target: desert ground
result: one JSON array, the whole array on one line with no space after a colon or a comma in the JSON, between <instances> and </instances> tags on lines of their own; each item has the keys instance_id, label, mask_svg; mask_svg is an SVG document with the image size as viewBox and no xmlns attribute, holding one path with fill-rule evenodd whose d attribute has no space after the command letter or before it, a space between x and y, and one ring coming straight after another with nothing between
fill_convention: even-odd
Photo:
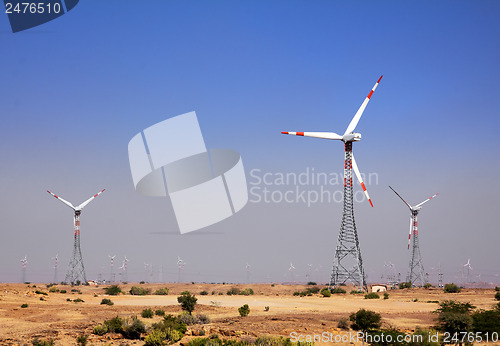
<instances>
[{"instance_id":1,"label":"desert ground","mask_svg":"<svg viewBox=\"0 0 500 346\"><path fill-rule=\"evenodd\" d=\"M144 308L163 309L168 314L178 315L182 310L177 301L177 296L187 289L199 299L194 312L206 314L212 320L209 324L188 326L188 332L178 344L183 345L204 331L206 337L217 333L221 339L254 339L259 336L268 335L289 337L294 331L298 335L311 335L329 332L333 335L348 333L337 326L339 320L362 308L376 311L382 315L383 327L394 327L402 331L412 332L417 328L429 328L435 325L436 314L431 313L439 307L436 302L450 299L471 303L479 308L489 309L496 303L493 289L468 289L456 294L445 294L441 288L421 289L389 290L389 299L364 300L364 295L350 294L336 294L326 299L319 294L304 297L294 296L292 292L305 290L306 285L238 284L132 284L118 284L125 293L114 297L106 295L104 289L110 285L92 286L69 286L57 285L58 289L67 291L67 293L50 293L46 284L0 284L0 345L30 345L33 338L53 339L56 345L77 345L76 336L87 335L91 345L144 345L142 340L126 340L119 334L93 335L92 331L94 326L116 316L125 317L138 316L148 325L162 319L158 316L148 320L139 316ZM128 292L133 285L155 290L164 287L169 287L169 295L132 296ZM247 296L225 294L232 286L241 289L252 288L255 294ZM239 317L238 308L247 303L251 309L248 317ZM111 306L100 305L102 298L109 298L115 303ZM28 308L21 308L21 304L28 304ZM83 302L72 302L79 297ZM204 290L209 295L199 295ZM36 293L37 289L48 294ZM316 345L327 344L316 341ZM337 345L353 344L348 342Z\"/></svg>"}]
</instances>

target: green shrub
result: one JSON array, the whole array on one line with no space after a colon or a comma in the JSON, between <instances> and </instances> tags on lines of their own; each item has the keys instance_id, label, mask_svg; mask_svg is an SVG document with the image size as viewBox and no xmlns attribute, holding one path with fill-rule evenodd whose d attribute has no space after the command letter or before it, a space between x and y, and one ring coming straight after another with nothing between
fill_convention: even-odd
<instances>
[{"instance_id":1,"label":"green shrub","mask_svg":"<svg viewBox=\"0 0 500 346\"><path fill-rule=\"evenodd\" d=\"M316 286L312 286L314 287L307 287L305 291L309 293L316 294L320 292L320 288Z\"/></svg>"},{"instance_id":2,"label":"green shrub","mask_svg":"<svg viewBox=\"0 0 500 346\"><path fill-rule=\"evenodd\" d=\"M71 289L71 292L74 293L82 294L82 292L78 289Z\"/></svg>"},{"instance_id":3,"label":"green shrub","mask_svg":"<svg viewBox=\"0 0 500 346\"><path fill-rule=\"evenodd\" d=\"M210 318L205 314L198 314L196 315L198 322L196 323L202 324L206 324L210 323Z\"/></svg>"},{"instance_id":4,"label":"green shrub","mask_svg":"<svg viewBox=\"0 0 500 346\"><path fill-rule=\"evenodd\" d=\"M107 326L102 324L101 324L94 326L93 330L93 334L99 335L100 336L105 335L108 331Z\"/></svg>"},{"instance_id":5,"label":"green shrub","mask_svg":"<svg viewBox=\"0 0 500 346\"><path fill-rule=\"evenodd\" d=\"M385 297L382 299L386 300L389 299L389 295L386 291L383 295Z\"/></svg>"},{"instance_id":6,"label":"green shrub","mask_svg":"<svg viewBox=\"0 0 500 346\"><path fill-rule=\"evenodd\" d=\"M112 285L112 286L104 288L105 293L108 295L118 295L123 292L122 291L118 285Z\"/></svg>"},{"instance_id":7,"label":"green shrub","mask_svg":"<svg viewBox=\"0 0 500 346\"><path fill-rule=\"evenodd\" d=\"M349 330L349 319L347 317L343 317L339 319L337 326L340 329L345 330Z\"/></svg>"},{"instance_id":8,"label":"green shrub","mask_svg":"<svg viewBox=\"0 0 500 346\"><path fill-rule=\"evenodd\" d=\"M157 289L154 293L154 295L168 295L169 293L169 288L165 287L163 288Z\"/></svg>"},{"instance_id":9,"label":"green shrub","mask_svg":"<svg viewBox=\"0 0 500 346\"><path fill-rule=\"evenodd\" d=\"M178 303L180 304L183 310L187 311L191 314L194 310L197 302L197 298L193 295L191 295L189 291L184 291L177 298Z\"/></svg>"},{"instance_id":10,"label":"green shrub","mask_svg":"<svg viewBox=\"0 0 500 346\"><path fill-rule=\"evenodd\" d=\"M29 304L25 303L21 305L21 308L26 308L29 306L27 305Z\"/></svg>"},{"instance_id":11,"label":"green shrub","mask_svg":"<svg viewBox=\"0 0 500 346\"><path fill-rule=\"evenodd\" d=\"M100 304L103 305L110 305L110 306L114 305L114 304L111 299L105 298L102 299Z\"/></svg>"},{"instance_id":12,"label":"green shrub","mask_svg":"<svg viewBox=\"0 0 500 346\"><path fill-rule=\"evenodd\" d=\"M152 292L151 291L150 289L134 286L129 290L129 293L132 295L148 295Z\"/></svg>"},{"instance_id":13,"label":"green shrub","mask_svg":"<svg viewBox=\"0 0 500 346\"><path fill-rule=\"evenodd\" d=\"M47 296L48 294L48 293L38 290L36 290L35 293L38 294L44 295Z\"/></svg>"},{"instance_id":14,"label":"green shrub","mask_svg":"<svg viewBox=\"0 0 500 346\"><path fill-rule=\"evenodd\" d=\"M331 293L330 289L329 289L325 287L325 289L324 287L321 291L322 296L323 294L323 297L331 297Z\"/></svg>"},{"instance_id":15,"label":"green shrub","mask_svg":"<svg viewBox=\"0 0 500 346\"><path fill-rule=\"evenodd\" d=\"M500 287L496 286L495 289L495 291L500 292Z\"/></svg>"},{"instance_id":16,"label":"green shrub","mask_svg":"<svg viewBox=\"0 0 500 346\"><path fill-rule=\"evenodd\" d=\"M500 292L497 292L494 297L495 297L495 299L500 301Z\"/></svg>"},{"instance_id":17,"label":"green shrub","mask_svg":"<svg viewBox=\"0 0 500 346\"><path fill-rule=\"evenodd\" d=\"M51 293L55 293L59 292L59 290L56 286L52 286L49 288L49 292Z\"/></svg>"},{"instance_id":18,"label":"green shrub","mask_svg":"<svg viewBox=\"0 0 500 346\"><path fill-rule=\"evenodd\" d=\"M254 295L254 293L253 289L249 288L248 288L244 290L239 293L239 295L243 295L247 296L250 295Z\"/></svg>"},{"instance_id":19,"label":"green shrub","mask_svg":"<svg viewBox=\"0 0 500 346\"><path fill-rule=\"evenodd\" d=\"M432 287L432 284L428 283L426 283L423 287L426 289L428 289Z\"/></svg>"},{"instance_id":20,"label":"green shrub","mask_svg":"<svg viewBox=\"0 0 500 346\"><path fill-rule=\"evenodd\" d=\"M410 282L401 282L399 285L399 289L403 289L407 288L408 289L412 288L412 283Z\"/></svg>"},{"instance_id":21,"label":"green shrub","mask_svg":"<svg viewBox=\"0 0 500 346\"><path fill-rule=\"evenodd\" d=\"M146 328L144 323L135 316L134 315L131 319L127 319L123 324L122 328L122 332L121 332L124 337L128 339L140 339L141 335L141 333L145 333L146 332Z\"/></svg>"},{"instance_id":22,"label":"green shrub","mask_svg":"<svg viewBox=\"0 0 500 346\"><path fill-rule=\"evenodd\" d=\"M103 326L105 326L107 330L107 332L113 333L121 333L123 330L123 320L118 316L115 317L109 320L105 320L103 324Z\"/></svg>"},{"instance_id":23,"label":"green shrub","mask_svg":"<svg viewBox=\"0 0 500 346\"><path fill-rule=\"evenodd\" d=\"M500 333L500 311L496 309L491 310L481 310L476 312L472 314L472 328L475 333L480 333L492 335L494 333Z\"/></svg>"},{"instance_id":24,"label":"green shrub","mask_svg":"<svg viewBox=\"0 0 500 346\"><path fill-rule=\"evenodd\" d=\"M264 311L267 311L265 312L269 311L270 307L269 306L265 306Z\"/></svg>"},{"instance_id":25,"label":"green shrub","mask_svg":"<svg viewBox=\"0 0 500 346\"><path fill-rule=\"evenodd\" d=\"M201 295L208 295L208 292L204 290L205 291L201 291L200 294Z\"/></svg>"},{"instance_id":26,"label":"green shrub","mask_svg":"<svg viewBox=\"0 0 500 346\"><path fill-rule=\"evenodd\" d=\"M364 309L360 309L355 313L350 314L350 320L352 323L351 327L355 330L359 330L363 332L367 332L367 331L380 328L381 324L381 315L373 311Z\"/></svg>"},{"instance_id":27,"label":"green shrub","mask_svg":"<svg viewBox=\"0 0 500 346\"><path fill-rule=\"evenodd\" d=\"M84 335L79 335L81 336L77 336L76 340L78 345L82 346L86 346L88 342L88 336Z\"/></svg>"},{"instance_id":28,"label":"green shrub","mask_svg":"<svg viewBox=\"0 0 500 346\"><path fill-rule=\"evenodd\" d=\"M377 293L373 292L366 294L364 298L367 299L379 299L380 297Z\"/></svg>"},{"instance_id":29,"label":"green shrub","mask_svg":"<svg viewBox=\"0 0 500 346\"><path fill-rule=\"evenodd\" d=\"M239 295L241 291L240 290L239 288L235 287L231 287L227 292L226 294L229 295Z\"/></svg>"},{"instance_id":30,"label":"green shrub","mask_svg":"<svg viewBox=\"0 0 500 346\"><path fill-rule=\"evenodd\" d=\"M150 308L146 308L148 309L144 309L141 313L141 316L144 318L153 318L154 314L153 310Z\"/></svg>"},{"instance_id":31,"label":"green shrub","mask_svg":"<svg viewBox=\"0 0 500 346\"><path fill-rule=\"evenodd\" d=\"M67 298L66 301L70 302L73 301L69 298Z\"/></svg>"},{"instance_id":32,"label":"green shrub","mask_svg":"<svg viewBox=\"0 0 500 346\"><path fill-rule=\"evenodd\" d=\"M187 312L183 312L177 316L178 321L187 325L193 325L197 323L198 321L198 319L193 315Z\"/></svg>"},{"instance_id":33,"label":"green shrub","mask_svg":"<svg viewBox=\"0 0 500 346\"><path fill-rule=\"evenodd\" d=\"M445 284L444 289L444 293L460 293L461 289L456 285L453 283L449 283L451 284Z\"/></svg>"},{"instance_id":34,"label":"green shrub","mask_svg":"<svg viewBox=\"0 0 500 346\"><path fill-rule=\"evenodd\" d=\"M364 292L362 291L357 290L353 290L349 292L351 293L349 294L364 294Z\"/></svg>"},{"instance_id":35,"label":"green shrub","mask_svg":"<svg viewBox=\"0 0 500 346\"><path fill-rule=\"evenodd\" d=\"M77 298L72 301L76 303L83 302L85 301L79 298Z\"/></svg>"},{"instance_id":36,"label":"green shrub","mask_svg":"<svg viewBox=\"0 0 500 346\"><path fill-rule=\"evenodd\" d=\"M59 293L64 294L68 293L67 292L67 291L63 289L59 291Z\"/></svg>"},{"instance_id":37,"label":"green shrub","mask_svg":"<svg viewBox=\"0 0 500 346\"><path fill-rule=\"evenodd\" d=\"M180 322L178 318L171 315L168 315L164 317L164 318L161 322L155 323L152 326L153 329L157 329L160 330L165 331L169 329L176 330L182 335L186 333L187 328L185 323Z\"/></svg>"},{"instance_id":38,"label":"green shrub","mask_svg":"<svg viewBox=\"0 0 500 346\"><path fill-rule=\"evenodd\" d=\"M157 309L155 312L155 315L160 316L165 316L165 311L161 309Z\"/></svg>"},{"instance_id":39,"label":"green shrub","mask_svg":"<svg viewBox=\"0 0 500 346\"><path fill-rule=\"evenodd\" d=\"M250 311L248 304L246 304L237 309L241 317L245 317L249 315Z\"/></svg>"},{"instance_id":40,"label":"green shrub","mask_svg":"<svg viewBox=\"0 0 500 346\"><path fill-rule=\"evenodd\" d=\"M331 293L334 294L345 294L346 292L345 290L339 287L337 287L333 289L330 289Z\"/></svg>"},{"instance_id":41,"label":"green shrub","mask_svg":"<svg viewBox=\"0 0 500 346\"><path fill-rule=\"evenodd\" d=\"M35 346L52 346L54 345L54 341L53 339L45 340L41 340L38 338L34 338L36 339L32 340L32 345Z\"/></svg>"},{"instance_id":42,"label":"green shrub","mask_svg":"<svg viewBox=\"0 0 500 346\"><path fill-rule=\"evenodd\" d=\"M166 331L161 330L157 329L153 329L145 338L145 346L158 346L165 345L166 343L166 335L167 337Z\"/></svg>"},{"instance_id":43,"label":"green shrub","mask_svg":"<svg viewBox=\"0 0 500 346\"><path fill-rule=\"evenodd\" d=\"M306 284L308 285L312 285L313 286L318 284L315 282L310 281Z\"/></svg>"}]
</instances>

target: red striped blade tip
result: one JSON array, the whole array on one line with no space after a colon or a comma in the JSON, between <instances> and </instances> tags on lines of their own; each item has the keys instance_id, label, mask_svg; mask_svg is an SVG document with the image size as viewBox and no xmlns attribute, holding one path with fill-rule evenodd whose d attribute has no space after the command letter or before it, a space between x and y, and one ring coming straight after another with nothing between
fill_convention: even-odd
<instances>
[{"instance_id":1,"label":"red striped blade tip","mask_svg":"<svg viewBox=\"0 0 500 346\"><path fill-rule=\"evenodd\" d=\"M383 76L382 74L381 77L380 77L377 82L378 84L381 80Z\"/></svg>"}]
</instances>

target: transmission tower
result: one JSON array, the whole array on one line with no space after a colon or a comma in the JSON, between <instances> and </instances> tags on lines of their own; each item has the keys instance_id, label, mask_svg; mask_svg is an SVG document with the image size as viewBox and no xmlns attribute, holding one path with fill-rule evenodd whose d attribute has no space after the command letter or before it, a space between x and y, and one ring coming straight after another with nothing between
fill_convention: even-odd
<instances>
[{"instance_id":1,"label":"transmission tower","mask_svg":"<svg viewBox=\"0 0 500 346\"><path fill-rule=\"evenodd\" d=\"M353 202L352 155L352 142L345 142L345 156L344 179L344 200L342 221L337 243L330 282L329 286L337 286L349 283L353 284L359 291L367 289L366 281L361 254L357 232L355 223Z\"/></svg>"}]
</instances>

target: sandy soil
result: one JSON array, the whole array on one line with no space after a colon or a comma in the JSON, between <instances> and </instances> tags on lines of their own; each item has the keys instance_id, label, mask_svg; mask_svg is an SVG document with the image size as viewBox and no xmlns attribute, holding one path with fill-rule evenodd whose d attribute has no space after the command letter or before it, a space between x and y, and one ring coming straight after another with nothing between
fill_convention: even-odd
<instances>
[{"instance_id":1,"label":"sandy soil","mask_svg":"<svg viewBox=\"0 0 500 346\"><path fill-rule=\"evenodd\" d=\"M66 289L67 293L50 293L44 284L29 285L23 284L0 284L0 345L29 345L34 338L48 339L53 338L56 345L76 345L76 337L83 334L88 335L90 344L97 345L144 345L143 341L124 340L121 335L109 334L102 336L93 335L92 330L95 325L115 316L128 317L139 315L144 308L163 309L168 313L177 314L182 312L176 298L181 291L188 290L197 296L198 302L195 312L207 314L212 323L202 326L198 325L188 327L188 335L181 340L182 345L204 329L205 335L218 334L223 338L253 338L263 335L288 336L294 332L298 335L319 335L325 332L343 336L346 332L337 328L338 320L361 308L373 310L382 315L384 327L394 327L404 331L414 331L417 327L428 328L435 324L433 311L438 307L437 301L451 299L470 302L479 308L490 309L495 303L494 290L478 289L465 290L458 294L445 294L439 289L394 290L389 292L390 299L366 300L363 295L343 294L325 298L319 296L303 297L293 296L293 292L305 289L303 285L277 285L273 287L269 284L230 285L214 284L153 284L139 285L154 290L167 286L171 293L166 296L132 296L128 294L116 296L105 296L103 287L83 286L75 287L58 285L57 289ZM242 289L251 287L256 294L249 296L226 296L227 290L233 286ZM237 308L247 303L252 311L246 318L239 317ZM114 306L100 305L102 298L109 298L114 302ZM156 315L153 319L143 319L147 325L160 320ZM119 285L126 293L133 284ZM37 294L35 290L46 291L47 295ZM77 303L72 301L78 298L85 301ZM209 295L198 295L202 291L207 291ZM23 303L29 304L27 308L20 308ZM70 292L74 288L81 292ZM263 310L269 305L269 311Z\"/></svg>"}]
</instances>

